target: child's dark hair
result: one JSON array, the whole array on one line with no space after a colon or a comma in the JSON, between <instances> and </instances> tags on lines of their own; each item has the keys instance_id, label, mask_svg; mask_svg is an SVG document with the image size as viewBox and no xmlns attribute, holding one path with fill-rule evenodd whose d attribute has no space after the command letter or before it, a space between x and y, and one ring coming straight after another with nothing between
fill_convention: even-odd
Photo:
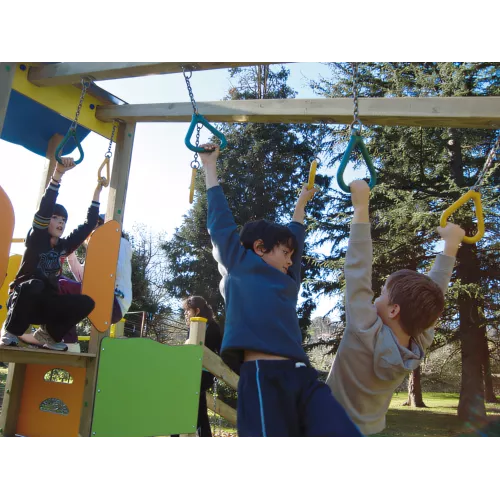
<instances>
[{"instance_id":1,"label":"child's dark hair","mask_svg":"<svg viewBox=\"0 0 500 500\"><path fill-rule=\"evenodd\" d=\"M53 215L64 217L66 220L67 222L68 218L68 213L64 206L63 206L60 204L55 204L54 207L53 211Z\"/></svg>"},{"instance_id":2,"label":"child's dark hair","mask_svg":"<svg viewBox=\"0 0 500 500\"><path fill-rule=\"evenodd\" d=\"M242 229L240 233L240 240L242 244L246 249L253 250L253 243L259 239L263 240L263 244L265 249L265 253L272 251L277 245L281 244L296 252L298 244L295 236L288 227L262 219L262 220L247 222Z\"/></svg>"},{"instance_id":3,"label":"child's dark hair","mask_svg":"<svg viewBox=\"0 0 500 500\"><path fill-rule=\"evenodd\" d=\"M186 312L187 309L195 309L193 310L199 309L200 311L197 316L207 318L208 322L215 321L213 311L210 305L206 301L203 297L199 296L190 296L183 301L183 308Z\"/></svg>"}]
</instances>

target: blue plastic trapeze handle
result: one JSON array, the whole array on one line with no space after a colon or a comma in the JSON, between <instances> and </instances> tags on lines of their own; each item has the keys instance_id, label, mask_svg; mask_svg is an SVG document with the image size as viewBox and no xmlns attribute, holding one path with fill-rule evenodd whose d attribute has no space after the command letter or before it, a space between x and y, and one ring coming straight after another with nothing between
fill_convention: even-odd
<instances>
[{"instance_id":1,"label":"blue plastic trapeze handle","mask_svg":"<svg viewBox=\"0 0 500 500\"><path fill-rule=\"evenodd\" d=\"M350 188L345 183L343 179L343 175L351 155L353 148L357 145L365 161L371 176L369 184L370 190L376 185L377 177L375 169L371 158L365 146L362 138L358 130L353 130L351 136L348 146L343 157L337 173L337 181L340 188L346 193L350 193Z\"/></svg>"},{"instance_id":2,"label":"blue plastic trapeze handle","mask_svg":"<svg viewBox=\"0 0 500 500\"><path fill-rule=\"evenodd\" d=\"M84 157L84 153L76 134L76 129L70 128L61 142L56 149L55 156L57 163L62 163L62 159L61 159L60 155L65 145L67 144L71 137L73 137L80 154L80 158L74 161L75 165L79 164L83 161Z\"/></svg>"},{"instance_id":3,"label":"blue plastic trapeze handle","mask_svg":"<svg viewBox=\"0 0 500 500\"><path fill-rule=\"evenodd\" d=\"M201 114L193 114L191 123L185 138L185 144L187 148L194 152L201 153L206 151L204 148L195 146L190 142L197 123L201 124L214 134L221 141L220 148L221 151L226 148L227 142L225 136L208 122Z\"/></svg>"}]
</instances>

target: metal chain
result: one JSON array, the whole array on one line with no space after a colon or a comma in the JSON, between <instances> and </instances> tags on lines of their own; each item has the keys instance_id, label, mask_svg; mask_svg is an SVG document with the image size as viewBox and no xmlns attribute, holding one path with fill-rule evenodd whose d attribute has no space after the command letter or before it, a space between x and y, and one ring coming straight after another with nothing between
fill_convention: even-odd
<instances>
[{"instance_id":1,"label":"metal chain","mask_svg":"<svg viewBox=\"0 0 500 500\"><path fill-rule=\"evenodd\" d=\"M69 128L75 130L77 126L78 122L79 115L81 110L86 93L88 89L92 83L91 79L87 77L83 77L81 80L82 90L79 103L77 109L76 114L74 120Z\"/></svg>"},{"instance_id":2,"label":"metal chain","mask_svg":"<svg viewBox=\"0 0 500 500\"><path fill-rule=\"evenodd\" d=\"M353 117L354 117L353 121L350 126L351 130L355 124L358 123L361 131L362 123L358 115L359 110L358 105L357 79L358 75L358 63L352 63L353 71L353 84L352 89L354 105Z\"/></svg>"},{"instance_id":3,"label":"metal chain","mask_svg":"<svg viewBox=\"0 0 500 500\"><path fill-rule=\"evenodd\" d=\"M213 393L214 401L214 417L215 421L214 432L215 435L215 430L219 429L219 434L221 434L222 422L220 414L216 413L217 406L218 386L218 381L217 377L214 377Z\"/></svg>"},{"instance_id":4,"label":"metal chain","mask_svg":"<svg viewBox=\"0 0 500 500\"><path fill-rule=\"evenodd\" d=\"M198 115L198 110L197 106L191 86L190 81L190 79L192 75L192 71L189 72L189 76L186 75L185 69L184 67L182 68L184 77L186 82L189 94L194 113Z\"/></svg>"},{"instance_id":5,"label":"metal chain","mask_svg":"<svg viewBox=\"0 0 500 500\"><path fill-rule=\"evenodd\" d=\"M111 133L110 141L109 143L107 152L105 153L105 157L107 158L111 158L112 156L111 150L115 132L118 124L116 123L118 122L113 122L112 135Z\"/></svg>"},{"instance_id":6,"label":"metal chain","mask_svg":"<svg viewBox=\"0 0 500 500\"><path fill-rule=\"evenodd\" d=\"M197 104L195 100L194 96L190 82L190 78L192 77L192 71L189 71L189 76L187 75L184 67L182 67L183 73L186 83L189 95L193 109L194 114L199 115ZM196 144L195 142L196 147L199 147L200 132L203 126L199 122L196 125ZM201 167L200 163L198 159L198 154L199 153L195 152L193 161L191 163L191 168L195 168L199 169Z\"/></svg>"},{"instance_id":7,"label":"metal chain","mask_svg":"<svg viewBox=\"0 0 500 500\"><path fill-rule=\"evenodd\" d=\"M478 177L477 181L471 189L476 191L480 190L485 177L485 175L488 170L493 162L497 152L500 148L500 132L499 130L495 143L493 147L490 151L487 158L484 166Z\"/></svg>"}]
</instances>

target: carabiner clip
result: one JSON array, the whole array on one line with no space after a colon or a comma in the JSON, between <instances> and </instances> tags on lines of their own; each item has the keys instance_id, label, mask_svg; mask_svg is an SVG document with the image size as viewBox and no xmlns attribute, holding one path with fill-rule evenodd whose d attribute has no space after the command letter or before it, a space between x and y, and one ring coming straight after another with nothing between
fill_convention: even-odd
<instances>
[{"instance_id":1,"label":"carabiner clip","mask_svg":"<svg viewBox=\"0 0 500 500\"><path fill-rule=\"evenodd\" d=\"M220 139L221 143L219 148L221 151L226 148L227 142L225 136L220 132L213 126L200 114L193 114L191 123L185 138L185 144L187 148L194 152L198 153L202 153L207 152L204 148L192 145L190 141L196 126L198 122L199 123L204 126L210 131L218 138Z\"/></svg>"},{"instance_id":2,"label":"carabiner clip","mask_svg":"<svg viewBox=\"0 0 500 500\"><path fill-rule=\"evenodd\" d=\"M77 137L75 128L70 127L70 128L61 142L57 147L55 153L55 158L58 163L62 164L62 160L60 155L65 145L67 144L71 137L73 137L80 154L80 158L78 160L74 161L75 165L79 164L83 161L84 157L84 153L80 143Z\"/></svg>"},{"instance_id":3,"label":"carabiner clip","mask_svg":"<svg viewBox=\"0 0 500 500\"><path fill-rule=\"evenodd\" d=\"M343 157L337 173L337 181L339 186L344 192L349 193L350 189L345 183L343 179L343 175L346 168L353 149L357 145L364 159L369 171L371 177L369 184L370 190L376 185L377 177L375 169L371 158L365 146L362 138L358 130L352 128L351 138Z\"/></svg>"},{"instance_id":4,"label":"carabiner clip","mask_svg":"<svg viewBox=\"0 0 500 500\"><path fill-rule=\"evenodd\" d=\"M480 192L473 190L469 190L447 209L442 213L440 220L440 226L445 227L449 217L470 199L472 199L474 203L476 213L478 230L474 236L464 236L463 241L464 243L473 244L478 242L484 235L485 231L483 213L481 201L481 196Z\"/></svg>"},{"instance_id":5,"label":"carabiner clip","mask_svg":"<svg viewBox=\"0 0 500 500\"><path fill-rule=\"evenodd\" d=\"M104 160L99 168L97 176L98 180L98 182L103 178L105 179L105 183L103 183L104 188L109 186L110 178L110 157L106 156ZM102 169L103 171L104 166L106 166L106 175L105 177L101 175Z\"/></svg>"},{"instance_id":6,"label":"carabiner clip","mask_svg":"<svg viewBox=\"0 0 500 500\"><path fill-rule=\"evenodd\" d=\"M197 173L197 169L196 168L192 168L191 182L190 184L189 203L192 204L194 199L195 183Z\"/></svg>"},{"instance_id":7,"label":"carabiner clip","mask_svg":"<svg viewBox=\"0 0 500 500\"><path fill-rule=\"evenodd\" d=\"M314 184L318 162L315 158L310 158L311 163L310 168L307 186L308 191L314 187Z\"/></svg>"}]
</instances>

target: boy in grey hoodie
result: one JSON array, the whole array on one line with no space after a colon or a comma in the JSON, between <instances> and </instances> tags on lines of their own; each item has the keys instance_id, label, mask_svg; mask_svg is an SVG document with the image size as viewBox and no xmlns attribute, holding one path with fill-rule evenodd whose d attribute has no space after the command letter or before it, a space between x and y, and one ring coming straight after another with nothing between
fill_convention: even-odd
<instances>
[{"instance_id":1,"label":"boy in grey hoodie","mask_svg":"<svg viewBox=\"0 0 500 500\"><path fill-rule=\"evenodd\" d=\"M459 226L450 223L444 228L438 227L437 231L445 242L443 253L438 255L428 276L409 270L398 271L388 277L380 295L373 304L372 277L372 247L369 218L369 188L365 181L357 180L350 184L354 212L345 263L346 297L346 329L328 377L327 382L335 397L365 435L378 433L385 428L385 417L394 391L411 371L418 367L424 357L425 351L432 343L434 335L433 326L444 309L444 295L452 273L457 252L465 233Z\"/></svg>"}]
</instances>

